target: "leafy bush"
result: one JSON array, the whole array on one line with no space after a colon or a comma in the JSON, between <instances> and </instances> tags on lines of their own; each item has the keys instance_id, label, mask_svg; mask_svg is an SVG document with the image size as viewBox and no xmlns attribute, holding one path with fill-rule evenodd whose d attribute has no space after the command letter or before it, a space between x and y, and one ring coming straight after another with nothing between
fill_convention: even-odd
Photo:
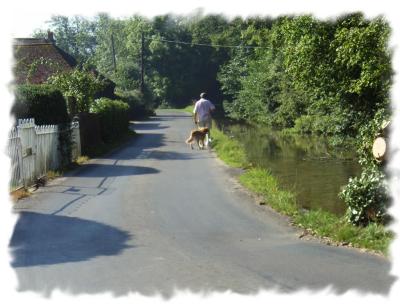
<instances>
[{"instance_id":1,"label":"leafy bush","mask_svg":"<svg viewBox=\"0 0 400 306\"><path fill-rule=\"evenodd\" d=\"M122 101L129 105L128 115L130 119L135 120L144 118L148 116L154 115L154 109L148 92L146 90L144 94L137 90L125 91L118 90L116 93L118 98Z\"/></svg>"},{"instance_id":2,"label":"leafy bush","mask_svg":"<svg viewBox=\"0 0 400 306\"><path fill-rule=\"evenodd\" d=\"M312 133L313 129L313 124L314 118L310 115L303 115L295 120L295 123L294 128L296 132L307 134L308 133Z\"/></svg>"},{"instance_id":3,"label":"leafy bush","mask_svg":"<svg viewBox=\"0 0 400 306\"><path fill-rule=\"evenodd\" d=\"M11 110L11 114L17 119L24 118L35 118L35 123L39 125L48 124L56 124L65 123L69 120L67 110L66 102L61 92L54 87L49 85L19 85L15 90L15 102Z\"/></svg>"},{"instance_id":4,"label":"leafy bush","mask_svg":"<svg viewBox=\"0 0 400 306\"><path fill-rule=\"evenodd\" d=\"M295 119L295 123L293 128L294 132L305 134L311 134L313 133L319 135L326 135L333 136L338 134L342 126L343 118L338 115L304 115Z\"/></svg>"},{"instance_id":5,"label":"leafy bush","mask_svg":"<svg viewBox=\"0 0 400 306\"><path fill-rule=\"evenodd\" d=\"M390 201L389 192L386 181L386 175L383 169L383 165L374 159L372 152L372 148L373 142L376 136L381 129L382 123L389 119L388 110L383 109L377 112L372 120L366 125L361 128L357 146L358 146L359 164L363 167L363 171L360 177L350 179L349 183L339 195L344 200L348 207L347 218L352 223L365 225L370 222L385 222L390 218L387 214L387 210Z\"/></svg>"},{"instance_id":6,"label":"leafy bush","mask_svg":"<svg viewBox=\"0 0 400 306\"><path fill-rule=\"evenodd\" d=\"M278 99L280 81L282 76L279 70L279 67L270 52L265 52L262 58L249 62L249 75L241 80L243 89L238 93L238 97L234 104L241 104L236 108L240 111L244 110L245 119L259 123L268 123L268 115L276 111L279 105Z\"/></svg>"},{"instance_id":7,"label":"leafy bush","mask_svg":"<svg viewBox=\"0 0 400 306\"><path fill-rule=\"evenodd\" d=\"M117 98L115 94L115 87L116 87L115 83L108 79L103 76L99 75L98 78L99 82L101 83L97 91L94 96L94 99L98 99L104 97L111 99L115 99Z\"/></svg>"},{"instance_id":8,"label":"leafy bush","mask_svg":"<svg viewBox=\"0 0 400 306\"><path fill-rule=\"evenodd\" d=\"M95 95L104 85L101 81L96 78L92 73L77 69L73 69L75 70L60 73L50 77L47 82L57 87L67 99L68 105L68 110L70 114L75 114L81 112L89 112L90 107L94 100Z\"/></svg>"},{"instance_id":9,"label":"leafy bush","mask_svg":"<svg viewBox=\"0 0 400 306\"><path fill-rule=\"evenodd\" d=\"M279 85L280 91L277 95L277 101L279 106L273 114L271 114L271 121L274 127L279 129L286 128L292 128L295 124L296 119L303 115L305 112L306 101L310 100L309 99L303 90L294 89L292 80L286 75L280 72L279 80L280 84Z\"/></svg>"},{"instance_id":10,"label":"leafy bush","mask_svg":"<svg viewBox=\"0 0 400 306\"><path fill-rule=\"evenodd\" d=\"M106 98L99 98L92 106L92 111L99 115L101 131L102 138L104 142L111 142L121 136L128 131L128 127L129 123L128 114L129 105L128 104L118 100L113 100Z\"/></svg>"},{"instance_id":11,"label":"leafy bush","mask_svg":"<svg viewBox=\"0 0 400 306\"><path fill-rule=\"evenodd\" d=\"M388 219L387 208L389 200L388 195L388 187L383 173L376 169L368 169L363 171L360 177L350 179L348 184L340 194L340 197L345 201L348 206L348 209L346 214L348 221L356 225L367 225L371 222L385 223Z\"/></svg>"}]
</instances>

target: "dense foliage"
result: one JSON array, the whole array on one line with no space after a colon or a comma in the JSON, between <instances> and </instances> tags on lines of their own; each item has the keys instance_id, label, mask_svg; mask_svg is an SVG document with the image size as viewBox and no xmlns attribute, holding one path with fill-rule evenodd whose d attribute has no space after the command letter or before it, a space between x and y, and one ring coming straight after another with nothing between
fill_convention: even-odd
<instances>
[{"instance_id":1,"label":"dense foliage","mask_svg":"<svg viewBox=\"0 0 400 306\"><path fill-rule=\"evenodd\" d=\"M78 58L80 62L95 67L100 73L116 83L118 89L126 93L134 93L141 89L147 92L143 97L150 108L160 105L167 106L185 106L201 92L206 91L220 111L233 118L270 125L277 128L289 128L302 133L356 136L361 128L369 122L377 111L388 107L391 72L390 53L387 46L390 30L386 21L380 17L368 20L360 13L354 13L332 20L322 21L310 16L285 16L274 19L251 18L247 19L237 18L229 20L219 15L203 16L199 13L189 17L169 15L157 16L151 20L137 15L124 19L114 19L103 13L90 20L80 17L54 16L50 22L51 29L55 34L57 44ZM143 52L144 88L140 88L141 53Z\"/></svg>"},{"instance_id":2,"label":"dense foliage","mask_svg":"<svg viewBox=\"0 0 400 306\"><path fill-rule=\"evenodd\" d=\"M68 103L68 109L70 114L75 114L79 112L89 112L90 107L94 100L95 93L101 89L102 85L100 81L91 73L83 70L77 69L73 70L59 73L50 77L48 83L53 85L59 89L63 94L66 98Z\"/></svg>"},{"instance_id":3,"label":"dense foliage","mask_svg":"<svg viewBox=\"0 0 400 306\"><path fill-rule=\"evenodd\" d=\"M237 92L232 94L230 81L226 76L230 71L221 74L219 78L226 93L235 98L231 101L226 101L228 114L235 118L240 118L252 122L263 122L279 128L293 128L299 132L308 133L316 132L322 134L356 136L361 128L370 121L378 110L387 108L389 104L389 88L391 80L390 54L388 48L389 25L381 18L367 20L360 14L353 14L340 18L336 21L320 21L310 16L284 17L276 20L271 29L264 31L264 42L260 44L261 48L256 50L254 57L246 61L246 67L240 66L242 76L239 85L235 84ZM236 62L242 61L241 55L233 57L225 66L232 66Z\"/></svg>"},{"instance_id":4,"label":"dense foliage","mask_svg":"<svg viewBox=\"0 0 400 306\"><path fill-rule=\"evenodd\" d=\"M153 104L145 102L150 100L149 96L152 95L147 90L143 93L138 90L124 91L116 89L116 98L121 101L129 105L128 116L130 120L137 120L145 118L149 116L155 115L154 108Z\"/></svg>"},{"instance_id":5,"label":"dense foliage","mask_svg":"<svg viewBox=\"0 0 400 306\"><path fill-rule=\"evenodd\" d=\"M199 92L207 91L221 111L224 97L221 86L217 79L221 66L231 58L235 48L213 47L209 45L243 45L242 31L247 31L248 41L255 44L258 40L250 36L264 26L271 26L272 20L255 18L244 20L240 18L236 18L230 21L219 15L213 15L203 16L199 13L189 17L169 15L158 16L151 20L137 15L124 19L118 19L112 18L105 14L100 14L91 20L80 17L69 18L64 16L54 16L49 23L58 45L78 59L79 63L95 67L97 71L116 83L118 89L127 93L136 91L140 89L141 62L141 51L144 56L144 90L151 94L145 94L146 103L152 106L162 105L175 107L185 106L194 98L198 98ZM37 37L46 35L45 30L40 30L35 33ZM142 34L144 39L142 48Z\"/></svg>"},{"instance_id":6,"label":"dense foliage","mask_svg":"<svg viewBox=\"0 0 400 306\"><path fill-rule=\"evenodd\" d=\"M360 134L357 140L358 146L359 163L364 168L360 176L349 180L349 184L343 189L339 195L346 203L348 207L347 214L348 221L354 224L361 225L365 225L371 222L387 223L390 219L387 211L391 202L387 179L387 175L384 168L386 162L378 161L371 155L373 142L378 134L385 134L382 128L388 120L389 115L387 110L380 110L369 123L361 128Z\"/></svg>"},{"instance_id":7,"label":"dense foliage","mask_svg":"<svg viewBox=\"0 0 400 306\"><path fill-rule=\"evenodd\" d=\"M15 101L11 110L11 114L17 119L26 118L35 118L35 123L38 125L59 124L67 122L69 118L68 117L66 102L61 92L52 86L46 85L20 85L15 88Z\"/></svg>"},{"instance_id":8,"label":"dense foliage","mask_svg":"<svg viewBox=\"0 0 400 306\"><path fill-rule=\"evenodd\" d=\"M120 138L122 135L128 131L129 120L128 119L128 113L129 105L121 101L108 99L109 98L99 98L92 106L92 112L96 113L99 115L101 134L104 142L111 142L116 139Z\"/></svg>"}]
</instances>

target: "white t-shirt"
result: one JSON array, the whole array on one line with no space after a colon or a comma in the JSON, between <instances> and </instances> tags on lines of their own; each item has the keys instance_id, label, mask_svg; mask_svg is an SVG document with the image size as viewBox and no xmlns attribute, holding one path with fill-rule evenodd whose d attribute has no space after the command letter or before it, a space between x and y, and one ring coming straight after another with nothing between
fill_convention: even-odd
<instances>
[{"instance_id":1,"label":"white t-shirt","mask_svg":"<svg viewBox=\"0 0 400 306\"><path fill-rule=\"evenodd\" d=\"M211 116L210 117L210 112L215 109L215 106L209 100L201 98L201 99L196 102L195 105L193 112L194 113L196 113L197 111L199 121L203 121L208 120Z\"/></svg>"}]
</instances>

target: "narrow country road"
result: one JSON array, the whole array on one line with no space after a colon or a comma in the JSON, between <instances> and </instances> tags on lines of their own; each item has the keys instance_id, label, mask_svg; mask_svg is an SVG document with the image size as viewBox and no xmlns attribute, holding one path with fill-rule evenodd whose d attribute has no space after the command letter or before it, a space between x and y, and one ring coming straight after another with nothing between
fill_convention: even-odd
<instances>
[{"instance_id":1,"label":"narrow country road","mask_svg":"<svg viewBox=\"0 0 400 306\"><path fill-rule=\"evenodd\" d=\"M169 298L176 289L188 289L194 292L231 290L243 294L257 293L258 289L274 289L286 294L302 289L317 290L330 286L335 293L343 293L350 289L387 295L395 279L390 274L390 262L380 257L345 248L334 247L298 239L298 233L288 225L286 220L265 208L255 204L254 200L235 183L232 172L209 151L190 150L184 142L193 124L188 114L161 110L155 118L134 124L134 128L140 135L122 148L104 158L91 160L88 165L50 183L36 192L29 198L19 201L14 210L20 215L10 242L14 258L12 264L17 275L19 291L32 291L49 296L55 289L74 294L89 294L109 292L119 296L132 292L148 295L159 293Z\"/></svg>"}]
</instances>

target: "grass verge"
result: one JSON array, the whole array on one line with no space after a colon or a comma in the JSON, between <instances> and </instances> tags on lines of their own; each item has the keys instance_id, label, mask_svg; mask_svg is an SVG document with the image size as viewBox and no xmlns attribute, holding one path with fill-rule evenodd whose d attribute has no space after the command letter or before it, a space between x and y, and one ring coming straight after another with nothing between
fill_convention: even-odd
<instances>
[{"instance_id":1,"label":"grass verge","mask_svg":"<svg viewBox=\"0 0 400 306\"><path fill-rule=\"evenodd\" d=\"M239 176L239 180L242 185L262 198L261 203L266 203L275 210L280 213L289 217L294 226L295 225L305 230L301 236L310 235L320 238L328 244L349 246L369 250L387 256L389 246L393 238L393 233L387 230L384 226L372 223L365 227L361 227L355 226L347 222L344 216L340 217L325 211L319 210L305 210L300 208L296 203L296 198L294 193L281 189L276 179L268 170L254 167L249 167L244 148L235 140L230 138L217 128L212 129L213 141L213 148L221 160L230 166L235 167L248 168L245 172Z\"/></svg>"},{"instance_id":2,"label":"grass verge","mask_svg":"<svg viewBox=\"0 0 400 306\"><path fill-rule=\"evenodd\" d=\"M241 167L243 168L248 166L244 149L241 144L237 141L230 138L217 128L213 128L211 132L212 138L212 147L216 152L221 160L222 160L228 165L232 167ZM215 123L213 126L216 127Z\"/></svg>"},{"instance_id":3,"label":"grass verge","mask_svg":"<svg viewBox=\"0 0 400 306\"><path fill-rule=\"evenodd\" d=\"M160 108L160 110L166 110L170 111L185 112L191 114L193 114L194 105L191 104L183 108Z\"/></svg>"}]
</instances>

